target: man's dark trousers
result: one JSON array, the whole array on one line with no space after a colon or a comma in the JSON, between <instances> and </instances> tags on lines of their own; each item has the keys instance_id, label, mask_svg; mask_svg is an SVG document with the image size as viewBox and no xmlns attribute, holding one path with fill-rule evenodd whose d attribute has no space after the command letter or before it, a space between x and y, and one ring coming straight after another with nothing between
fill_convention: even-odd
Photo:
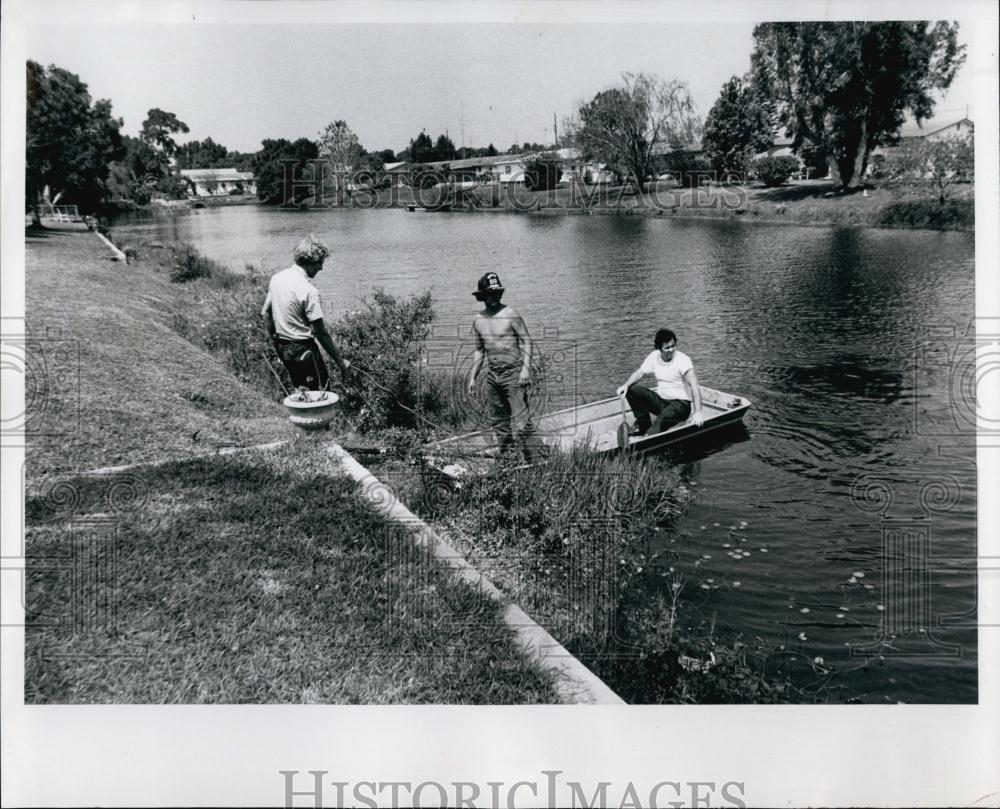
<instances>
[{"instance_id":1,"label":"man's dark trousers","mask_svg":"<svg viewBox=\"0 0 1000 809\"><path fill-rule=\"evenodd\" d=\"M521 363L514 363L507 365L488 368L486 389L491 410L492 426L498 447L502 452L513 448L516 438L529 464L544 456L545 447L535 433L535 428L530 416L527 387L521 385L519 381Z\"/></svg>"},{"instance_id":2,"label":"man's dark trousers","mask_svg":"<svg viewBox=\"0 0 1000 809\"><path fill-rule=\"evenodd\" d=\"M686 400L662 399L651 389L637 383L629 387L626 392L626 398L635 418L635 426L640 432L655 434L663 431L687 419L691 412L691 402Z\"/></svg>"},{"instance_id":3,"label":"man's dark trousers","mask_svg":"<svg viewBox=\"0 0 1000 809\"><path fill-rule=\"evenodd\" d=\"M310 390L322 390L327 386L329 377L327 368L319 347L315 340L291 340L277 337L274 341L275 348L295 387L304 387Z\"/></svg>"}]
</instances>

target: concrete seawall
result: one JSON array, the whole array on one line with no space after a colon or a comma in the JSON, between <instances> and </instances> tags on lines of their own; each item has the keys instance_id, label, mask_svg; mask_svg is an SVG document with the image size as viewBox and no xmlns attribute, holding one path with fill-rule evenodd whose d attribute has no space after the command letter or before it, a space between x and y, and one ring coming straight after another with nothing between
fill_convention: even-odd
<instances>
[{"instance_id":1,"label":"concrete seawall","mask_svg":"<svg viewBox=\"0 0 1000 809\"><path fill-rule=\"evenodd\" d=\"M553 675L555 687L563 702L577 704L624 705L624 701L519 607L511 603L497 587L468 563L463 556L437 536L433 529L403 505L391 490L340 446L333 442L328 449L340 468L360 485L361 495L380 515L402 527L414 543L429 550L435 557L450 568L454 575L501 606L505 623L511 628L516 642L529 658Z\"/></svg>"}]
</instances>

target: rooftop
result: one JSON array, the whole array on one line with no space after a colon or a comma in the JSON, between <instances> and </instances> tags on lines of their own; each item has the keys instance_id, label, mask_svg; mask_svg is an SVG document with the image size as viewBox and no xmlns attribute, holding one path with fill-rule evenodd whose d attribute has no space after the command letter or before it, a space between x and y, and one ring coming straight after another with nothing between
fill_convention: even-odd
<instances>
[{"instance_id":1,"label":"rooftop","mask_svg":"<svg viewBox=\"0 0 1000 809\"><path fill-rule=\"evenodd\" d=\"M218 182L227 181L245 181L254 179L254 174L251 172L243 172L233 168L212 168L210 169L181 169L180 174L184 177L195 182L203 182L214 181Z\"/></svg>"}]
</instances>

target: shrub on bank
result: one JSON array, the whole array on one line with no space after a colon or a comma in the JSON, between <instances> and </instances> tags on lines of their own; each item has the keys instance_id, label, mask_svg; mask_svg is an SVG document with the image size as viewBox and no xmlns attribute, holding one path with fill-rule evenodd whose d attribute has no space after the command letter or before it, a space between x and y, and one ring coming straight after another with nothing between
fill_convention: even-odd
<instances>
[{"instance_id":1,"label":"shrub on bank","mask_svg":"<svg viewBox=\"0 0 1000 809\"><path fill-rule=\"evenodd\" d=\"M630 456L607 457L581 451L553 454L544 466L524 469L516 459L501 461L488 473L470 477L456 494L423 498L419 506L493 581L627 700L676 703L718 702L751 703L802 700L780 672L773 671L773 652L760 644L750 646L738 638L726 641L687 613L681 602L683 582L675 571L676 553L664 550L674 517L683 509L689 495L676 470L655 459Z\"/></svg>"},{"instance_id":2,"label":"shrub on bank","mask_svg":"<svg viewBox=\"0 0 1000 809\"><path fill-rule=\"evenodd\" d=\"M353 420L355 428L361 432L397 427L417 429L426 434L441 423L454 424L461 420L460 380L444 370L437 372L428 366L425 347L435 315L431 294L427 292L404 299L396 297L379 288L361 299L361 307L334 323L330 329L335 342L352 364L344 390L344 409L356 415Z\"/></svg>"},{"instance_id":3,"label":"shrub on bank","mask_svg":"<svg viewBox=\"0 0 1000 809\"><path fill-rule=\"evenodd\" d=\"M972 229L975 224L975 208L973 199L949 199L942 203L934 199L897 201L880 210L875 225L887 227L903 227L937 229Z\"/></svg>"},{"instance_id":4,"label":"shrub on bank","mask_svg":"<svg viewBox=\"0 0 1000 809\"><path fill-rule=\"evenodd\" d=\"M200 278L214 278L218 285L228 288L236 284L236 279L228 268L201 254L193 245L186 243L180 243L172 252L173 265L170 271L170 280L176 283L185 283Z\"/></svg>"},{"instance_id":5,"label":"shrub on bank","mask_svg":"<svg viewBox=\"0 0 1000 809\"><path fill-rule=\"evenodd\" d=\"M794 157L786 155L779 156L764 156L753 161L753 170L759 180L767 187L776 187L784 184L794 174L799 171L799 161Z\"/></svg>"}]
</instances>

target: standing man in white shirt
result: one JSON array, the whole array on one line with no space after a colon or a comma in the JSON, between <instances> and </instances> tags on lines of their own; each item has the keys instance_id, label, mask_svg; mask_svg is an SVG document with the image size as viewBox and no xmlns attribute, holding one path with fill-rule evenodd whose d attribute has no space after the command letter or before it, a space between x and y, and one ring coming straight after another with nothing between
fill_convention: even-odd
<instances>
[{"instance_id":1,"label":"standing man in white shirt","mask_svg":"<svg viewBox=\"0 0 1000 809\"><path fill-rule=\"evenodd\" d=\"M320 351L321 345L339 366L342 376L351 364L342 357L325 325L319 293L311 281L323 267L324 261L330 252L327 246L311 235L296 246L293 252L294 264L271 277L262 311L266 330L271 335L276 351L290 376L293 385L311 390L321 390L327 386L329 377L326 362Z\"/></svg>"},{"instance_id":2,"label":"standing man in white shirt","mask_svg":"<svg viewBox=\"0 0 1000 809\"><path fill-rule=\"evenodd\" d=\"M642 364L617 391L618 396L625 396L635 416L635 423L631 436L659 433L689 418L696 425L700 426L704 421L700 389L691 360L687 355L676 349L677 340L673 330L663 328L657 331L654 342L655 350L648 355ZM646 375L653 375L656 379L656 389L652 390L636 383Z\"/></svg>"}]
</instances>

